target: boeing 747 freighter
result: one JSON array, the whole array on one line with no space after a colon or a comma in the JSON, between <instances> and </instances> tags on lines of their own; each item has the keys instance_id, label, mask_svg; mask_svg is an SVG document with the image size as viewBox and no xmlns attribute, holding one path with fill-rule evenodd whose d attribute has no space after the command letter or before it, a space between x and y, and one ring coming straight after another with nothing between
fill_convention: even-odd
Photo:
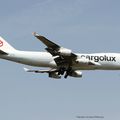
<instances>
[{"instance_id":1,"label":"boeing 747 freighter","mask_svg":"<svg viewBox=\"0 0 120 120\"><path fill-rule=\"evenodd\" d=\"M14 48L9 44L1 37L0 38L0 58L3 59L19 63L32 66L39 67L46 67L50 69L46 70L37 70L25 68L23 69L27 72L43 73L47 73L49 76L49 77L58 79L62 77L60 76L64 75L64 78L67 78L68 76L75 77L82 77L82 73L81 70L120 70L120 54L118 53L100 53L88 54L76 53L72 52L72 50L62 47L59 45L38 34L34 32L33 35L44 44L45 44L46 48L45 47L46 52L37 52L25 51L21 51L17 50Z\"/></svg>"}]
</instances>

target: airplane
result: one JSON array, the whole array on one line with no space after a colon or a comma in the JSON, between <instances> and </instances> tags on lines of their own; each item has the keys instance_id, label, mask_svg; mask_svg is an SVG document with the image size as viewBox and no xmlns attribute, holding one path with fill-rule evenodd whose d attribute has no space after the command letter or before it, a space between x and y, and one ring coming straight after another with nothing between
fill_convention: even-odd
<instances>
[{"instance_id":1,"label":"airplane","mask_svg":"<svg viewBox=\"0 0 120 120\"><path fill-rule=\"evenodd\" d=\"M46 67L50 69L46 70L37 70L25 68L23 69L27 72L40 73L48 73L48 76L51 78L60 79L64 74L64 78L67 78L68 76L73 77L80 78L82 77L82 73L81 70L120 70L120 54L118 53L98 53L86 54L74 53L72 50L62 47L59 45L49 40L43 36L39 35L39 34L35 32L32 34L46 46L45 50L47 51L45 52L27 51L23 51L17 50L14 48L7 42L1 37L0 38L0 58L18 63L36 67Z\"/></svg>"}]
</instances>

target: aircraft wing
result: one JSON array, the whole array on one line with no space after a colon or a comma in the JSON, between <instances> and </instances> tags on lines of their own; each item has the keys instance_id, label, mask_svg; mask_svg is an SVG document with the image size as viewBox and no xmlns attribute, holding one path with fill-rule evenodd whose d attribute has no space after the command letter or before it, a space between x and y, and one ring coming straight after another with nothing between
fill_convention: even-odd
<instances>
[{"instance_id":1,"label":"aircraft wing","mask_svg":"<svg viewBox=\"0 0 120 120\"><path fill-rule=\"evenodd\" d=\"M33 32L33 35L46 45L48 48L57 49L61 48L60 47L60 46L54 43L43 36L40 35L35 32Z\"/></svg>"},{"instance_id":2,"label":"aircraft wing","mask_svg":"<svg viewBox=\"0 0 120 120\"><path fill-rule=\"evenodd\" d=\"M43 36L40 35L35 32L33 32L33 35L38 39L44 44L47 46L46 50L54 56L56 56L57 55L56 50L59 50L60 48L60 46L58 44L54 43Z\"/></svg>"},{"instance_id":3,"label":"aircraft wing","mask_svg":"<svg viewBox=\"0 0 120 120\"><path fill-rule=\"evenodd\" d=\"M48 73L49 77L51 78L60 79L61 77L61 75L57 73L60 72L56 69L44 70L36 70L25 68L23 69L27 72L41 73Z\"/></svg>"},{"instance_id":4,"label":"aircraft wing","mask_svg":"<svg viewBox=\"0 0 120 120\"><path fill-rule=\"evenodd\" d=\"M76 59L77 57L77 55L73 53L70 49L64 48L57 44L49 40L43 36L40 35L35 32L32 34L43 43L47 46L46 50L53 56L58 56L54 58L56 59L54 59L58 66L59 65L60 65L64 63L68 63L71 64L73 59Z\"/></svg>"},{"instance_id":5,"label":"aircraft wing","mask_svg":"<svg viewBox=\"0 0 120 120\"><path fill-rule=\"evenodd\" d=\"M29 72L42 73L48 73L57 72L59 70L55 69L45 70L34 70L26 68L23 69L27 72Z\"/></svg>"}]
</instances>

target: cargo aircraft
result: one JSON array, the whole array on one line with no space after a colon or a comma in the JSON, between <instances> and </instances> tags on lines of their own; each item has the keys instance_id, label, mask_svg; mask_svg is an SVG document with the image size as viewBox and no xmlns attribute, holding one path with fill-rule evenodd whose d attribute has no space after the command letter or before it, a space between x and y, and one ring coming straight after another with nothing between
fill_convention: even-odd
<instances>
[{"instance_id":1,"label":"cargo aircraft","mask_svg":"<svg viewBox=\"0 0 120 120\"><path fill-rule=\"evenodd\" d=\"M120 54L118 53L101 53L85 54L81 54L72 52L72 50L62 47L59 45L49 40L43 36L40 35L35 32L34 31L33 35L44 44L45 44L46 48L45 47L46 52L41 52L23 51L17 50L14 48L9 44L1 37L0 38L0 58L3 59L19 63L36 67L46 67L50 69L46 70L37 70L25 68L23 69L27 72L42 73L46 73L50 76L49 77L58 79L61 78L62 75L64 75L64 78L67 78L68 76L75 77L79 78L82 77L82 73L81 70L120 70Z\"/></svg>"}]
</instances>

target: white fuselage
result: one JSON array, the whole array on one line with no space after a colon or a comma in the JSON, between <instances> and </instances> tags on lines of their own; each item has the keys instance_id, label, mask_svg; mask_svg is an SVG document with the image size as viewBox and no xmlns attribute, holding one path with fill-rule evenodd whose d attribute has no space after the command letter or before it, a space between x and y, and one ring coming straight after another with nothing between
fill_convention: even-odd
<instances>
[{"instance_id":1,"label":"white fuselage","mask_svg":"<svg viewBox=\"0 0 120 120\"><path fill-rule=\"evenodd\" d=\"M55 63L54 58L50 53L46 52L35 52L25 51L21 51L15 50L17 51L11 52L10 51L8 55L0 55L0 58L8 60L19 63L28 65L33 66L40 67L44 67L57 68L57 64ZM82 70L92 70L96 69L99 70L97 69L104 70L120 70L120 54L116 53L95 53L93 54L76 54L78 57L78 59L86 59L90 61L93 61L100 64L100 65L93 66L87 65L83 65L76 63L75 62L72 66L73 69Z\"/></svg>"}]
</instances>

